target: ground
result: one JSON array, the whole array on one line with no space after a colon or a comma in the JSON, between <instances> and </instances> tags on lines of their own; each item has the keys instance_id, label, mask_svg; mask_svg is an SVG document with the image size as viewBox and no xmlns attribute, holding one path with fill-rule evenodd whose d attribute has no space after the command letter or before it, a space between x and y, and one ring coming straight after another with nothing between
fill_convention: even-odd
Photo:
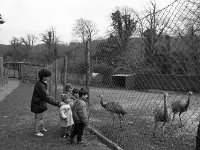
<instances>
[{"instance_id":1,"label":"ground","mask_svg":"<svg viewBox=\"0 0 200 150\"><path fill-rule=\"evenodd\" d=\"M0 149L3 150L42 150L46 149L51 150L63 150L67 148L69 150L77 150L75 149L83 150L109 150L109 148L103 144L98 141L96 137L88 132L86 132L83 139L89 143L86 146L74 144L69 146L67 139L60 138L60 128L58 122L59 121L58 114L58 108L54 107L55 106L48 105L48 110L45 114L45 119L46 127L48 130L44 137L38 137L34 136L34 115L30 111L30 103L33 90L33 84L25 83L19 83L15 80L10 80L7 85L4 86L0 91L0 142ZM9 91L13 91L10 94Z\"/></svg>"}]
</instances>

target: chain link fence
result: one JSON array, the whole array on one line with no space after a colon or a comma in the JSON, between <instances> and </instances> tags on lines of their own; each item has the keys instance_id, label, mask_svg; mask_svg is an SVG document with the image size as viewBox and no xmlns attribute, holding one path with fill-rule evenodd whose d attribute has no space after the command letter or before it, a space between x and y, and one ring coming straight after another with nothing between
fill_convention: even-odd
<instances>
[{"instance_id":1,"label":"chain link fence","mask_svg":"<svg viewBox=\"0 0 200 150\"><path fill-rule=\"evenodd\" d=\"M98 130L103 135L120 146L122 148L128 150L166 150L170 149L193 150L195 146L195 138L199 121L200 78L199 73L200 69L199 60L200 37L199 35L200 27L199 10L200 0L176 0L161 10L156 11L155 5L152 5L152 9L148 11L148 15L141 18L137 16L137 26L132 38L128 43L125 50L121 51L117 35L111 35L105 38L95 45L91 44L91 71L89 88L90 92L90 124ZM70 82L76 87L84 87L86 82L85 68L85 63L77 63L75 52L73 56L68 57L67 62L67 66L66 83ZM63 60L61 59L51 65L46 66L52 73L50 84L50 92L56 95L62 93L63 73ZM175 118L171 124L173 117L172 104L179 100L183 101L177 104ZM33 77L37 79L37 67L33 71L24 71L34 73ZM126 113L122 113L121 117L118 116L122 108L116 105L121 105ZM158 107L163 107L156 116L154 110ZM159 122L155 132L154 130L156 117ZM166 106L164 100L164 96L167 91ZM163 122L167 122L164 125L164 133L162 128ZM190 91L194 92L190 97L188 93ZM171 116L171 120L167 120L167 116ZM110 112L114 112L114 118ZM180 123L179 113L181 118Z\"/></svg>"},{"instance_id":2,"label":"chain link fence","mask_svg":"<svg viewBox=\"0 0 200 150\"><path fill-rule=\"evenodd\" d=\"M95 58L94 73L98 73L95 77L91 77L90 97L91 105L90 112L91 110L90 123L105 136L113 141L125 150L164 150L172 149L193 150L195 146L195 138L199 121L199 84L199 43L199 7L200 1L184 0L177 0L160 11L156 11L154 6L147 16L137 20L137 27L133 37L129 42L126 50L121 53L116 41L117 36L109 37L97 46L98 50L99 56ZM170 94L166 100L166 106L168 113L172 120L173 116L172 107L172 103L181 100L176 108L178 112L184 112L180 115L183 126L180 127L179 113L176 114L173 122L167 120L164 111L164 107L160 110L158 119L159 123L153 136L155 123L154 118L156 116L153 112L158 107L164 106L164 92ZM127 113L123 119L121 128L119 115L121 108L114 103L108 104L112 101L121 105ZM189 91L193 92L190 98L189 107L187 104ZM161 127L166 119L164 134ZM113 117L110 111L116 112L113 124ZM101 106L100 99L103 100L104 105ZM97 97L100 93L104 97Z\"/></svg>"}]
</instances>

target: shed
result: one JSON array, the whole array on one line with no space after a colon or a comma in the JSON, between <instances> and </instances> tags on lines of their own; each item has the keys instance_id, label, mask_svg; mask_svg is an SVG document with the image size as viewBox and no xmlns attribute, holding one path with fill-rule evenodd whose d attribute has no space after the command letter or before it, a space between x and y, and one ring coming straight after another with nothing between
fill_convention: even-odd
<instances>
[{"instance_id":1,"label":"shed","mask_svg":"<svg viewBox=\"0 0 200 150\"><path fill-rule=\"evenodd\" d=\"M131 74L115 74L113 75L112 76L112 80L115 86L120 87L128 88L127 87L127 78L128 78L132 76Z\"/></svg>"}]
</instances>

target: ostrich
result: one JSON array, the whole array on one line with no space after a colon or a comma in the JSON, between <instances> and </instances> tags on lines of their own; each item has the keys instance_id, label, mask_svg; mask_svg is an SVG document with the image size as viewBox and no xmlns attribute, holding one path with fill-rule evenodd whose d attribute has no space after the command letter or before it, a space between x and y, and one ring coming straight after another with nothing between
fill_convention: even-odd
<instances>
[{"instance_id":1,"label":"ostrich","mask_svg":"<svg viewBox=\"0 0 200 150\"><path fill-rule=\"evenodd\" d=\"M165 125L165 123L169 121L170 120L170 116L167 109L166 104L166 100L168 96L168 93L164 92L164 105L162 107L158 107L153 111L154 119L154 131L153 136L155 136L156 128L159 122L163 122L162 126L163 132L164 135Z\"/></svg>"},{"instance_id":2,"label":"ostrich","mask_svg":"<svg viewBox=\"0 0 200 150\"><path fill-rule=\"evenodd\" d=\"M172 126L172 123L175 117L175 114L179 113L180 127L182 127L182 124L181 117L180 117L183 112L186 112L189 106L190 102L190 98L193 92L189 91L188 93L188 97L187 101L181 99L181 100L176 101L172 102L171 109L172 107L173 117L171 123Z\"/></svg>"},{"instance_id":3,"label":"ostrich","mask_svg":"<svg viewBox=\"0 0 200 150\"><path fill-rule=\"evenodd\" d=\"M101 98L101 99L100 103L102 107L103 107L108 111L110 112L113 118L113 126L114 124L114 116L115 118L114 114L118 114L120 122L120 127L122 127L121 124L122 120L121 119L122 115L124 118L124 115L128 114L127 113L124 109L119 103L120 102L116 102L110 101L106 103L103 103L103 95L102 96L101 94L97 96Z\"/></svg>"}]
</instances>

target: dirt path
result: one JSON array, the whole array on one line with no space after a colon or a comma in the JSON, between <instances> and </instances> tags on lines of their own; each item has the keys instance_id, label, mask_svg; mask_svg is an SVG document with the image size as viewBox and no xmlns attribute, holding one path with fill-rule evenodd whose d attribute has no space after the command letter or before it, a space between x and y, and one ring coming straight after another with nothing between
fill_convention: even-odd
<instances>
[{"instance_id":1,"label":"dirt path","mask_svg":"<svg viewBox=\"0 0 200 150\"><path fill-rule=\"evenodd\" d=\"M1 101L9 94L15 89L19 86L20 81L16 79L9 79L8 83L5 85L3 86L5 87L1 87L0 92L0 101Z\"/></svg>"},{"instance_id":2,"label":"dirt path","mask_svg":"<svg viewBox=\"0 0 200 150\"><path fill-rule=\"evenodd\" d=\"M90 134L86 132L84 136L84 140L88 141L89 144L86 146L74 144L75 145L69 145L67 139L60 138L60 127L58 123L59 121L58 112L58 108L48 105L48 110L45 114L45 123L48 130L44 137L38 137L34 136L34 130L33 126L34 122L33 114L30 111L30 102L34 85L30 84L19 83L18 81L10 80L6 86L1 90L0 115L0 149L3 150L46 150L44 149L53 150L85 150L110 150L109 148L98 141L95 136Z\"/></svg>"}]
</instances>

